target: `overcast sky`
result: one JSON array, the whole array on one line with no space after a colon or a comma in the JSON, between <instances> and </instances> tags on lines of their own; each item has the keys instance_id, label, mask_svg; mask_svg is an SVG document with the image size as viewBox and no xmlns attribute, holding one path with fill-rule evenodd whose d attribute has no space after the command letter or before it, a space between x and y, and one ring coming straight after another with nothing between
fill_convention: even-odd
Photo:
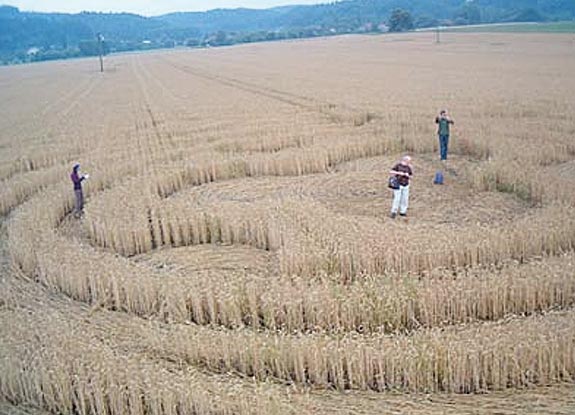
<instances>
[{"instance_id":1,"label":"overcast sky","mask_svg":"<svg viewBox=\"0 0 575 415\"><path fill-rule=\"evenodd\" d=\"M162 14L177 11L201 11L218 8L234 8L238 7L257 8L263 8L292 4L313 4L326 2L329 0L0 0L0 4L8 4L19 8L24 11L58 12L75 13L83 11L122 12L130 12L148 16Z\"/></svg>"}]
</instances>

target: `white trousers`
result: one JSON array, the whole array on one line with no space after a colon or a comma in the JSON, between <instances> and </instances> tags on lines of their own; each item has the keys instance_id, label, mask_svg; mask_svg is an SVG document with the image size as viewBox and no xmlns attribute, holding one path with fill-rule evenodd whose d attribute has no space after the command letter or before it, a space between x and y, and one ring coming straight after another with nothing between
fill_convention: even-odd
<instances>
[{"instance_id":1,"label":"white trousers","mask_svg":"<svg viewBox=\"0 0 575 415\"><path fill-rule=\"evenodd\" d=\"M394 190L394 195L391 212L397 213L399 209L399 213L404 214L407 212L409 200L409 185L405 186L400 186L398 190Z\"/></svg>"}]
</instances>

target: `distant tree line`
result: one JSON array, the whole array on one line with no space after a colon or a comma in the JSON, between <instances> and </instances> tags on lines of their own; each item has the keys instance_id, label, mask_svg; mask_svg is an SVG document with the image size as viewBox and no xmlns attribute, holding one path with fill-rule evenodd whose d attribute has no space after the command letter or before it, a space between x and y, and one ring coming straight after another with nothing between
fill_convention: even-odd
<instances>
[{"instance_id":1,"label":"distant tree line","mask_svg":"<svg viewBox=\"0 0 575 415\"><path fill-rule=\"evenodd\" d=\"M182 46L199 47L229 45L233 44L353 33L403 31L426 27L504 22L558 20L570 20L575 18L575 0L347 0L309 6L287 6L261 10L239 9L218 9L206 12L174 13L150 18L128 13L111 14L86 12L75 14L23 12L12 6L0 6L0 63L5 64L95 55L99 52L96 36L100 32L105 36L104 53Z\"/></svg>"}]
</instances>

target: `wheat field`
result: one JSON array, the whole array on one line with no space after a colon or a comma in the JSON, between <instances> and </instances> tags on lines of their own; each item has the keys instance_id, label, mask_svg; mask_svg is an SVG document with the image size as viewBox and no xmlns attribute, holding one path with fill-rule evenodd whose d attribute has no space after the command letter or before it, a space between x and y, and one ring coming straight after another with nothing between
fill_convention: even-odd
<instances>
[{"instance_id":1,"label":"wheat field","mask_svg":"<svg viewBox=\"0 0 575 415\"><path fill-rule=\"evenodd\" d=\"M416 414L527 413L569 414L575 411L575 54L571 36L559 34L446 34L439 45L431 32L399 35L338 37L199 50L180 50L108 56L103 75L95 61L84 59L0 68L0 214L0 413L106 415L410 413ZM386 186L389 169L406 153L412 156L415 170L408 218L389 219L391 193ZM445 107L455 120L448 161L440 164L434 116ZM82 219L72 217L74 197L68 173L76 161L92 176L85 183L86 207ZM446 174L444 186L433 185L433 174L440 169Z\"/></svg>"}]
</instances>

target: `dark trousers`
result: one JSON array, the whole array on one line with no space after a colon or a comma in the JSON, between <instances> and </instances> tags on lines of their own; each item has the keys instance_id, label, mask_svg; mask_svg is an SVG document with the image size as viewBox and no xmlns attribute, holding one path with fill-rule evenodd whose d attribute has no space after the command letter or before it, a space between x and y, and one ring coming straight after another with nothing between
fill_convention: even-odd
<instances>
[{"instance_id":1,"label":"dark trousers","mask_svg":"<svg viewBox=\"0 0 575 415\"><path fill-rule=\"evenodd\" d=\"M440 134L439 137L440 150L440 154L441 160L446 160L447 158L448 150L449 138L449 134L445 135Z\"/></svg>"},{"instance_id":2,"label":"dark trousers","mask_svg":"<svg viewBox=\"0 0 575 415\"><path fill-rule=\"evenodd\" d=\"M82 189L76 189L74 190L75 196L75 215L80 216L83 210L83 206L84 202L83 193Z\"/></svg>"}]
</instances>

